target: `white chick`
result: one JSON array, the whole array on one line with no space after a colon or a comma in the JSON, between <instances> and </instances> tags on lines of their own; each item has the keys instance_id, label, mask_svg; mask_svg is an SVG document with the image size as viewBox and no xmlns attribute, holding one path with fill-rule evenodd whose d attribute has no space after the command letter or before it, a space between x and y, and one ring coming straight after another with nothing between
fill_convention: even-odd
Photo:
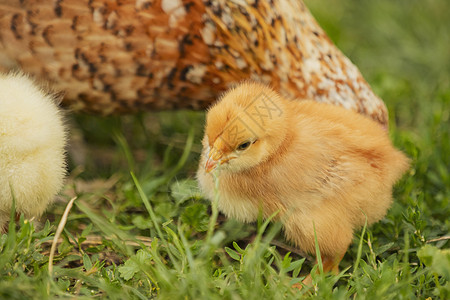
<instances>
[{"instance_id":1,"label":"white chick","mask_svg":"<svg viewBox=\"0 0 450 300\"><path fill-rule=\"evenodd\" d=\"M62 114L57 105L55 96L40 88L26 75L19 73L0 74L0 233L9 220L14 195L17 214L22 214L27 218L40 216L62 188L65 175L65 154L66 134Z\"/></svg>"}]
</instances>

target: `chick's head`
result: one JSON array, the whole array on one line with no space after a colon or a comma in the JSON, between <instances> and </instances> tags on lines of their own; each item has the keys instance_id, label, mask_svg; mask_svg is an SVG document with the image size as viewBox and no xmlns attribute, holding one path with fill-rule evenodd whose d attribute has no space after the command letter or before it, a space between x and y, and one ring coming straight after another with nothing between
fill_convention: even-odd
<instances>
[{"instance_id":1,"label":"chick's head","mask_svg":"<svg viewBox=\"0 0 450 300\"><path fill-rule=\"evenodd\" d=\"M267 159L274 154L286 135L285 108L284 100L270 88L259 83L245 82L228 92L214 105L210 109L207 115L204 143L204 154L206 158L205 169L209 172L219 166L225 170L236 172L251 168Z\"/></svg>"}]
</instances>

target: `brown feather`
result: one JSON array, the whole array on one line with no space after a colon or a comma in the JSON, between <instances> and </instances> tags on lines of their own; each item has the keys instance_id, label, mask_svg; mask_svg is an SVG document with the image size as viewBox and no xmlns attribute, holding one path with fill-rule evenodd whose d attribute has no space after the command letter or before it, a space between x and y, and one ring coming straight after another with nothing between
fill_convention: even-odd
<instances>
[{"instance_id":1,"label":"brown feather","mask_svg":"<svg viewBox=\"0 0 450 300\"><path fill-rule=\"evenodd\" d=\"M220 93L243 79L256 79L270 84L283 95L290 98L309 99L336 104L366 115L386 126L388 122L386 106L372 91L357 69L333 44L314 19L301 0L252 1L150 0L126 0L120 1L98 0L72 0L42 1L0 0L0 68L7 69L19 68L39 78L52 82L56 89L65 91L65 103L77 110L81 109L102 114L179 108L201 109L208 107Z\"/></svg>"}]
</instances>

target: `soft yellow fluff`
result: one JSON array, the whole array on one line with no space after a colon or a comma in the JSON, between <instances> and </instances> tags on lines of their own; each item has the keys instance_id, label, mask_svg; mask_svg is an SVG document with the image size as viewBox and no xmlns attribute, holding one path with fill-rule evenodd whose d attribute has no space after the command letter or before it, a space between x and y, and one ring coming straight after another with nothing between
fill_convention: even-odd
<instances>
[{"instance_id":1,"label":"soft yellow fluff","mask_svg":"<svg viewBox=\"0 0 450 300\"><path fill-rule=\"evenodd\" d=\"M219 196L218 205L220 210L228 216L247 222L256 221L259 210L265 218L278 211L278 219L283 223L285 237L305 252L315 254L315 231L323 259L325 271L335 269L351 242L354 230L363 226L366 219L371 224L383 218L391 203L392 186L408 168L408 157L394 148L386 131L377 123L352 111L336 106L310 101L288 101L266 86L256 83L246 82L227 92L208 112L203 145L203 152L197 176L204 194L210 199L214 199L215 185L212 175L208 172L219 166L217 171Z\"/></svg>"},{"instance_id":2,"label":"soft yellow fluff","mask_svg":"<svg viewBox=\"0 0 450 300\"><path fill-rule=\"evenodd\" d=\"M62 187L65 174L65 152L66 134L62 118L54 97L41 88L36 86L34 82L25 75L18 73L5 75L0 73L0 226L6 223L9 219L12 202L12 190L16 200L16 212L21 213L28 217L38 216L42 214Z\"/></svg>"}]
</instances>

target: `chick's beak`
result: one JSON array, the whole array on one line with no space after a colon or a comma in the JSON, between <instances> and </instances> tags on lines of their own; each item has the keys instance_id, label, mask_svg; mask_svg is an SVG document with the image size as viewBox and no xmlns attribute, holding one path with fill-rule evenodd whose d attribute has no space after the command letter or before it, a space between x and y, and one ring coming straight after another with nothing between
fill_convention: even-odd
<instances>
[{"instance_id":1,"label":"chick's beak","mask_svg":"<svg viewBox=\"0 0 450 300\"><path fill-rule=\"evenodd\" d=\"M207 160L206 164L205 165L205 169L206 173L208 173L215 169L217 166L217 162L213 160L209 157Z\"/></svg>"},{"instance_id":2,"label":"chick's beak","mask_svg":"<svg viewBox=\"0 0 450 300\"><path fill-rule=\"evenodd\" d=\"M213 170L217 167L218 163L222 157L223 155L223 153L215 148L212 148L208 155L208 158L205 165L205 169L207 173L211 172Z\"/></svg>"}]
</instances>

